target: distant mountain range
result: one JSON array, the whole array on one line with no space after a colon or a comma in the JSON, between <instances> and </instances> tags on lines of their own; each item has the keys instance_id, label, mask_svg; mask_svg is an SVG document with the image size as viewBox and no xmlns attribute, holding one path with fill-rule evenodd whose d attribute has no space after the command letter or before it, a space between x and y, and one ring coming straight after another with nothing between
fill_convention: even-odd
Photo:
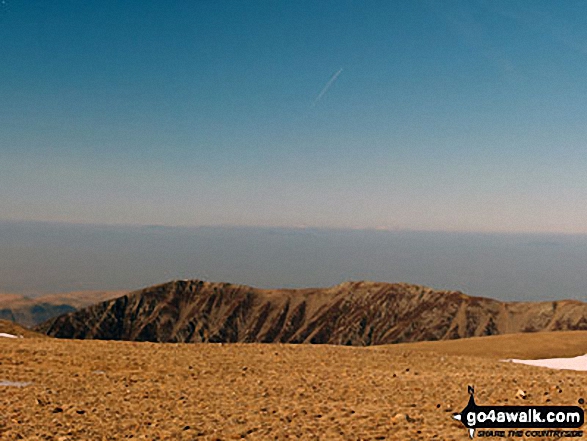
<instances>
[{"instance_id":1,"label":"distant mountain range","mask_svg":"<svg viewBox=\"0 0 587 441\"><path fill-rule=\"evenodd\" d=\"M72 312L80 308L98 303L102 301L122 296L129 291L78 291L66 293L44 295L39 297L26 297L22 295L14 294L6 294L0 293L0 319L17 323L27 327L32 327L49 319L65 313Z\"/></svg>"},{"instance_id":2,"label":"distant mountain range","mask_svg":"<svg viewBox=\"0 0 587 441\"><path fill-rule=\"evenodd\" d=\"M401 283L395 284L361 281L344 283L330 288L265 290L234 284L188 280L171 282L137 291L54 318L38 326L37 331L59 338L101 339L162 342L266 342L331 344L361 346L430 340L446 340L477 336L527 332L587 329L587 304L570 300L547 302L502 302L491 299L468 296L460 292L435 290L425 287Z\"/></svg>"}]
</instances>

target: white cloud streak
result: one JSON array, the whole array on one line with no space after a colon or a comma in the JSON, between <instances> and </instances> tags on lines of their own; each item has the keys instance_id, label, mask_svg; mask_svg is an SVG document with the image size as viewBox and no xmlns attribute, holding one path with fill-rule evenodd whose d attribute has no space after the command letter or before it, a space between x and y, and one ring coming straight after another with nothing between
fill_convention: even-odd
<instances>
[{"instance_id":1,"label":"white cloud streak","mask_svg":"<svg viewBox=\"0 0 587 441\"><path fill-rule=\"evenodd\" d=\"M344 68L340 68L337 72L332 75L332 76L321 91L312 104L312 107L316 106L316 105L321 99L337 79L340 74L342 73L343 69Z\"/></svg>"}]
</instances>

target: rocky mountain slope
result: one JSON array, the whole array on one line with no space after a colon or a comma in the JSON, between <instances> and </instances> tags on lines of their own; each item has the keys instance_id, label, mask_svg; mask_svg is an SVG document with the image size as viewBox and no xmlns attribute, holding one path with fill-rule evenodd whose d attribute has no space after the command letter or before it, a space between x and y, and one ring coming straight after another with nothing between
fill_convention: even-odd
<instances>
[{"instance_id":1,"label":"rocky mountain slope","mask_svg":"<svg viewBox=\"0 0 587 441\"><path fill-rule=\"evenodd\" d=\"M289 290L261 290L246 286L192 280L171 282L148 288L49 320L36 328L41 332L60 338L101 339L163 342L256 342L319 343L361 346L415 341L456 339L465 337L525 332L587 329L587 305L577 301L522 303L507 303L485 298L471 297L459 292L437 291L416 285L367 282L346 282L330 288Z\"/></svg>"},{"instance_id":2,"label":"rocky mountain slope","mask_svg":"<svg viewBox=\"0 0 587 441\"><path fill-rule=\"evenodd\" d=\"M0 293L0 320L5 320L17 323L27 327L32 327L49 319L88 306L107 300L122 296L129 291L78 291L74 292L43 295L38 297L28 297L21 295Z\"/></svg>"}]
</instances>

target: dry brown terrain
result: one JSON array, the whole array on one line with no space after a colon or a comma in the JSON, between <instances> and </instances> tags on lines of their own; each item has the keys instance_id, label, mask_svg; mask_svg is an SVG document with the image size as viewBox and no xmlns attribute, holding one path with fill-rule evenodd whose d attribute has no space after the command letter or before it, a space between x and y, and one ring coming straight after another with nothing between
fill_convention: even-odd
<instances>
[{"instance_id":1,"label":"dry brown terrain","mask_svg":"<svg viewBox=\"0 0 587 441\"><path fill-rule=\"evenodd\" d=\"M431 340L441 340L522 332L577 330L587 329L587 304L570 300L543 302L501 302L493 299L468 296L460 292L435 290L426 287L401 283L361 282L346 282L329 288L264 290L242 285L184 280L150 287L52 319L36 329L49 335L62 338L100 339L162 342L317 343L363 346Z\"/></svg>"},{"instance_id":2,"label":"dry brown terrain","mask_svg":"<svg viewBox=\"0 0 587 441\"><path fill-rule=\"evenodd\" d=\"M20 336L28 338L48 338L46 335L37 333L15 323L8 321L0 320L0 333L5 333L21 337Z\"/></svg>"},{"instance_id":3,"label":"dry brown terrain","mask_svg":"<svg viewBox=\"0 0 587 441\"><path fill-rule=\"evenodd\" d=\"M136 439L159 440L273 439L346 440L467 440L465 428L450 417L453 412L462 410L467 401L467 385L475 385L478 404L577 404L581 398L587 399L586 383L587 373L546 369L500 362L500 358L553 355L574 355L587 352L587 332L559 332L500 336L452 341L416 343L364 348L324 345L244 344L173 344L51 339L0 339L0 381L31 382L25 387L0 387L0 440L109 440ZM520 388L527 393L526 399L515 398Z\"/></svg>"}]
</instances>

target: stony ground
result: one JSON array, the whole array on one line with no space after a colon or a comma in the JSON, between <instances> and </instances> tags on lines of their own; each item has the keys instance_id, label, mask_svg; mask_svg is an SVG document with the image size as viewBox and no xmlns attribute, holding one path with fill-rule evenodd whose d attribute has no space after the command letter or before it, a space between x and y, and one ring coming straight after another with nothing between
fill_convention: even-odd
<instances>
[{"instance_id":1,"label":"stony ground","mask_svg":"<svg viewBox=\"0 0 587 441\"><path fill-rule=\"evenodd\" d=\"M0 339L0 382L26 382L26 386L0 386L0 440L112 440L135 439L158 440L301 439L314 440L468 440L464 427L451 418L452 413L463 409L468 400L467 385L475 385L477 404L576 404L587 397L587 373L552 370L501 362L494 358L442 354L408 345L362 348L328 346L261 344L240 345L200 344L161 344L24 338L20 339ZM526 399L520 397L520 390L525 391Z\"/></svg>"}]
</instances>

